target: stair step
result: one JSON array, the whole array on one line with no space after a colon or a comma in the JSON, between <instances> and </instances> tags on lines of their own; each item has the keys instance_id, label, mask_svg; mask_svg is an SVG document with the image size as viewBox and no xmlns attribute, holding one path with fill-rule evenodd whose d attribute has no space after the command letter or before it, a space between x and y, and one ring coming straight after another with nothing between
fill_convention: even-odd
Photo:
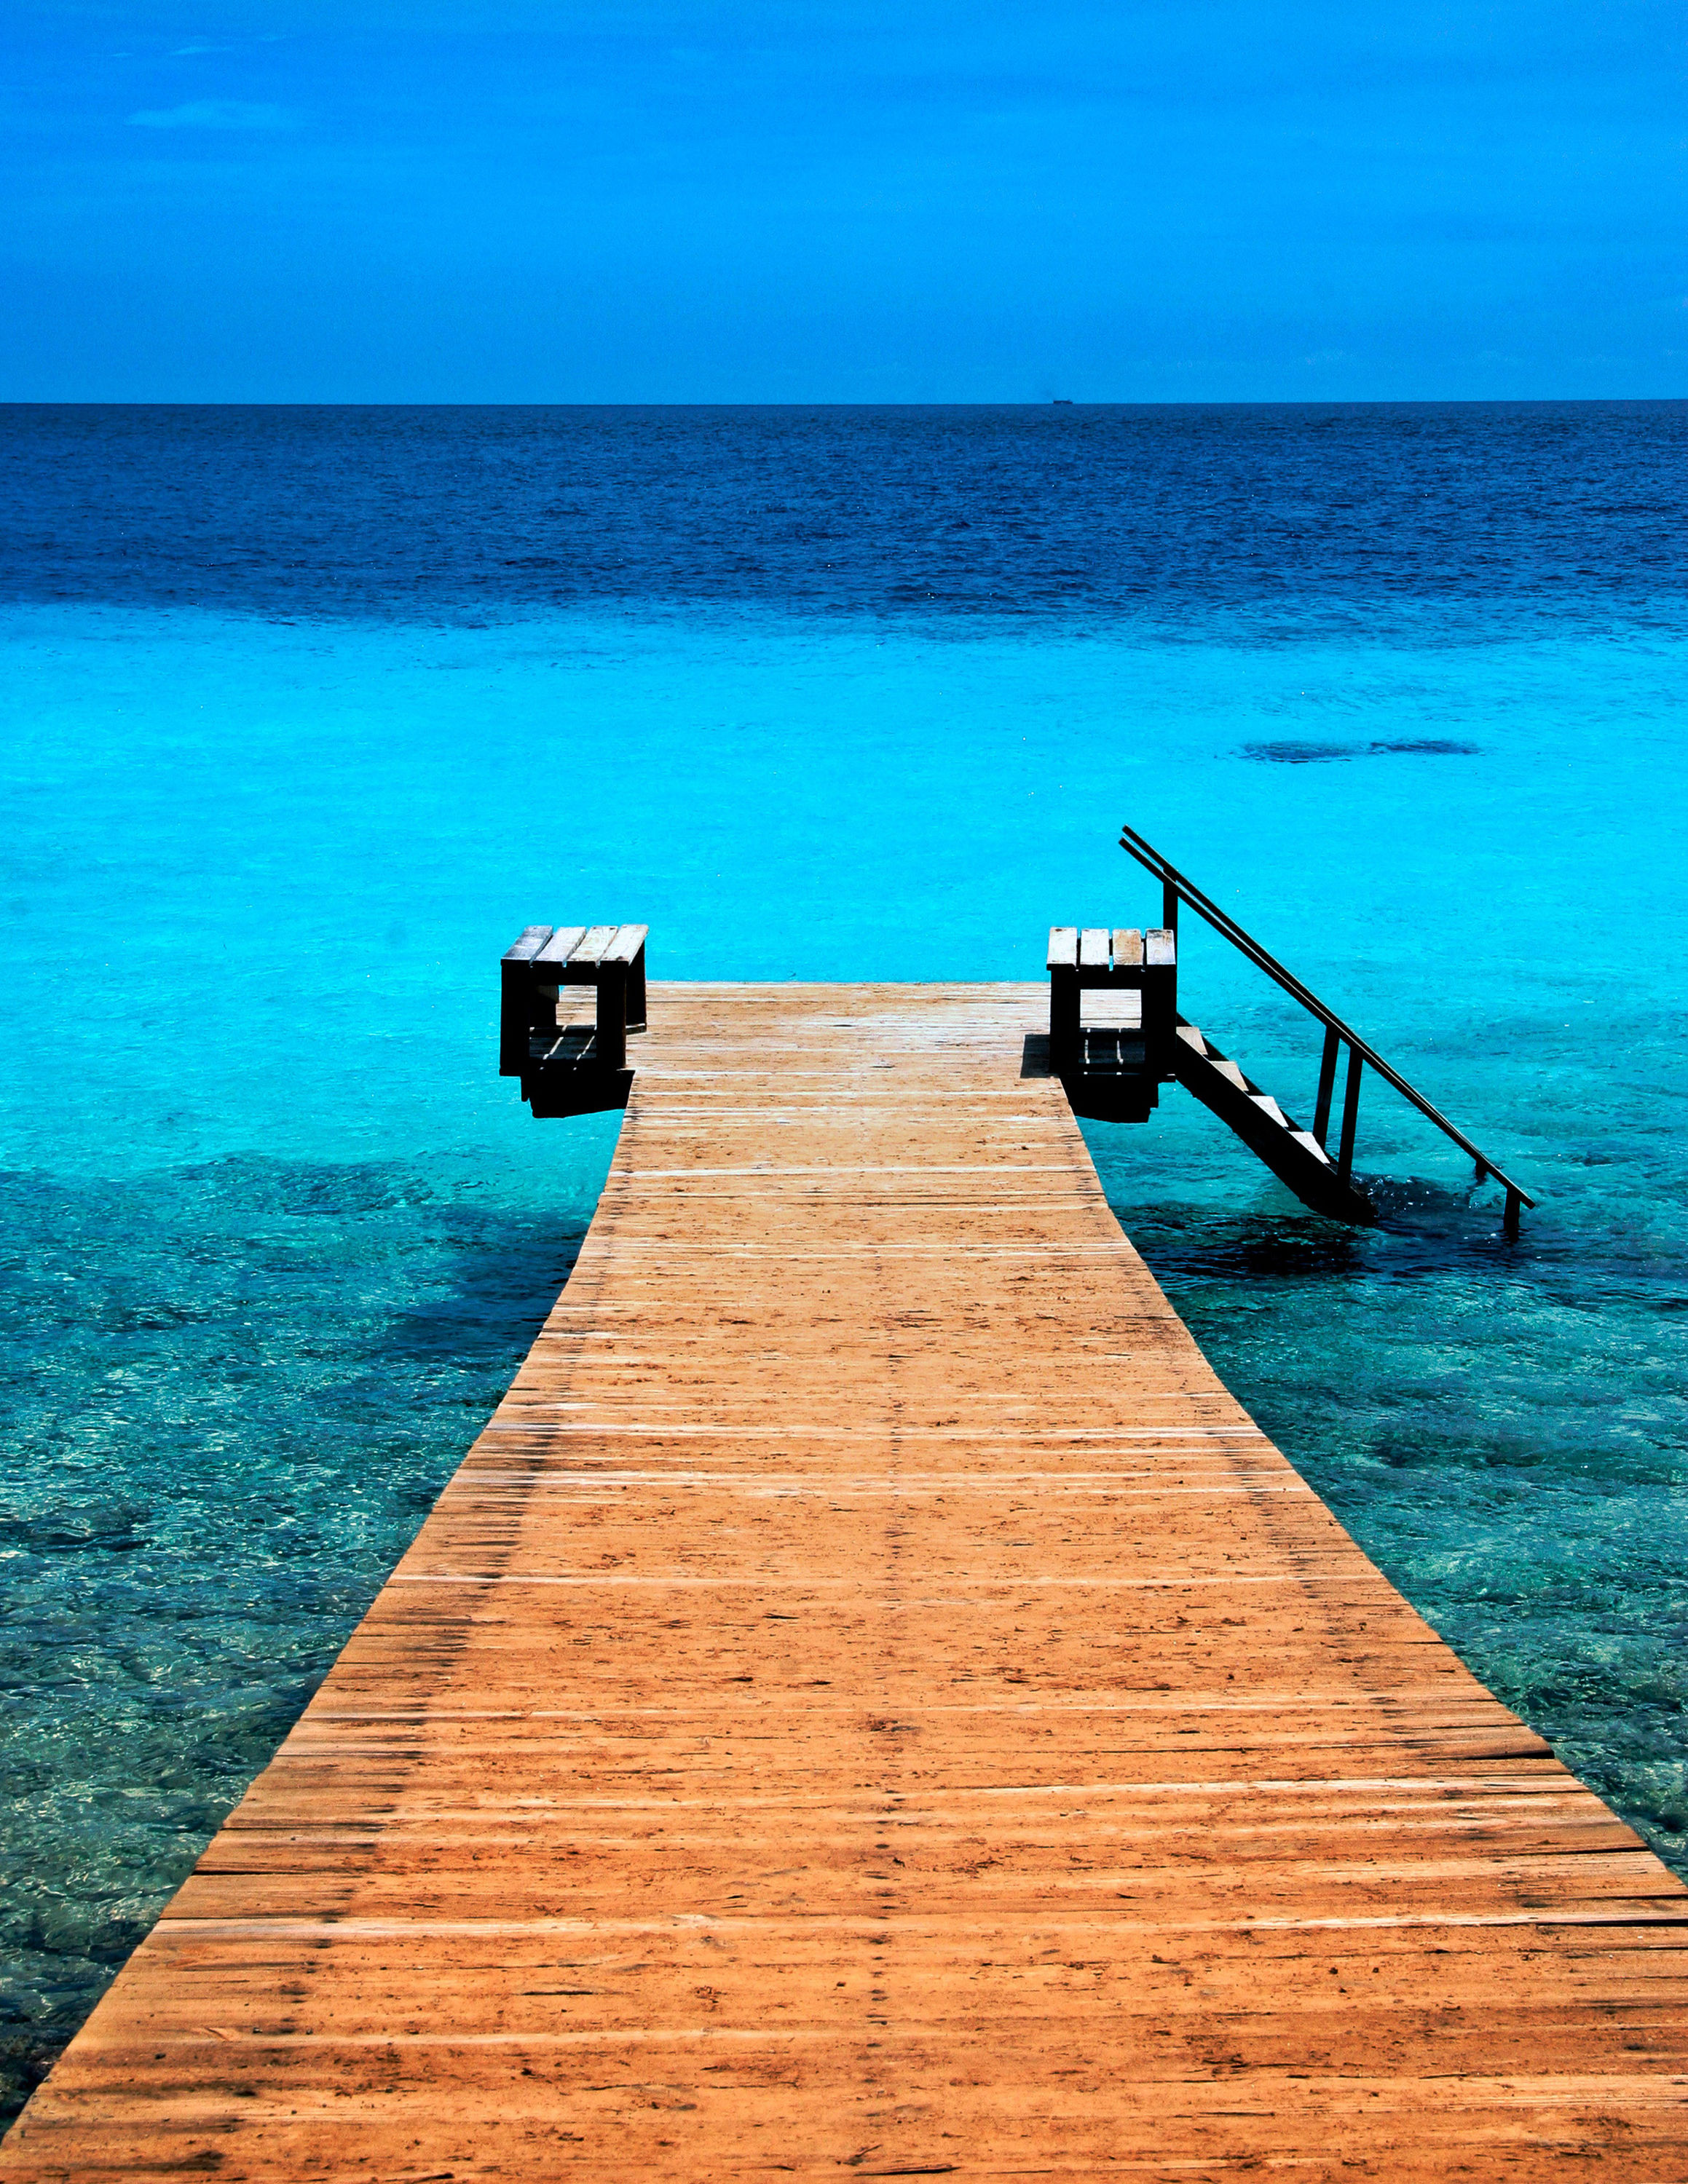
<instances>
[{"instance_id":1,"label":"stair step","mask_svg":"<svg viewBox=\"0 0 1688 2184\"><path fill-rule=\"evenodd\" d=\"M1269 1169L1313 1209L1349 1220L1373 1217L1364 1189L1337 1174L1333 1160L1311 1131L1299 1128L1275 1098L1260 1089L1196 1027L1181 1020L1176 1028L1182 1046L1174 1049L1175 1072L1188 1089L1236 1132Z\"/></svg>"}]
</instances>

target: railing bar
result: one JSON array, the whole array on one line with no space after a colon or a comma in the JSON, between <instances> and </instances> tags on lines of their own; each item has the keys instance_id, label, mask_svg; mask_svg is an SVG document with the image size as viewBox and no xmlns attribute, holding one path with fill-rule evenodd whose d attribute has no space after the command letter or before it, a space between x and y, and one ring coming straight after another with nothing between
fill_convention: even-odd
<instances>
[{"instance_id":1,"label":"railing bar","mask_svg":"<svg viewBox=\"0 0 1688 2184\"><path fill-rule=\"evenodd\" d=\"M1133 851L1145 866L1162 878L1164 888L1182 896L1225 937L1255 961L1320 1020L1336 1029L1351 1044L1364 1046L1366 1043L1291 972L1182 875L1162 861L1157 864ZM1381 1070L1388 1067L1367 1049L1367 1057Z\"/></svg>"},{"instance_id":2,"label":"railing bar","mask_svg":"<svg viewBox=\"0 0 1688 2184\"><path fill-rule=\"evenodd\" d=\"M1178 894L1244 952L1247 954L1322 1022L1338 1029L1348 1042L1365 1047L1365 1042L1285 967L1182 874L1152 850L1148 857L1132 850L1138 860L1163 880L1163 887ZM1368 1048L1367 1057L1378 1069L1388 1068Z\"/></svg>"},{"instance_id":3,"label":"railing bar","mask_svg":"<svg viewBox=\"0 0 1688 2184\"><path fill-rule=\"evenodd\" d=\"M1411 1084L1344 1020L1322 1003L1308 989L1216 905L1210 905L1180 875L1175 883L1187 900L1221 933L1301 1005L1355 1050L1413 1106L1432 1121L1475 1162L1483 1164L1497 1180L1510 1188L1518 1188L1464 1133ZM1520 1189L1519 1195L1526 1205L1536 1202Z\"/></svg>"},{"instance_id":4,"label":"railing bar","mask_svg":"<svg viewBox=\"0 0 1688 2184\"><path fill-rule=\"evenodd\" d=\"M1344 1021L1330 1010L1282 965L1171 866L1163 872L1150 865L1165 883L1166 872L1173 875L1171 883L1198 912L1327 1027L1339 1034L1414 1106L1506 1187L1517 1190L1523 1203L1534 1206L1536 1202L1487 1157L1464 1133L1411 1084Z\"/></svg>"},{"instance_id":5,"label":"railing bar","mask_svg":"<svg viewBox=\"0 0 1688 2184\"><path fill-rule=\"evenodd\" d=\"M1121 846L1162 882L1164 890L1185 901L1310 1012L1350 1045L1351 1053L1363 1057L1380 1076L1508 1190L1516 1194L1522 1204L1534 1207L1537 1202L1481 1151L1475 1144L1284 967L1133 829L1123 826Z\"/></svg>"},{"instance_id":6,"label":"railing bar","mask_svg":"<svg viewBox=\"0 0 1688 2184\"><path fill-rule=\"evenodd\" d=\"M1344 1021L1339 1018L1283 965L1182 874L1152 851L1152 860L1133 850L1138 860L1163 880L1163 886L1183 896L1193 908L1311 1011L1351 1045L1360 1047L1379 1072L1393 1076L1388 1066ZM1411 1087L1403 1085L1410 1097L1419 1098Z\"/></svg>"},{"instance_id":7,"label":"railing bar","mask_svg":"<svg viewBox=\"0 0 1688 2184\"><path fill-rule=\"evenodd\" d=\"M1360 1049L1372 1066L1454 1135L1463 1135L1404 1079L1347 1023L1326 1006L1300 980L1166 860L1144 843L1149 856L1132 850L1132 854L1183 897L1221 933L1329 1028L1335 1029L1347 1043ZM1473 1160L1483 1156L1472 1148Z\"/></svg>"},{"instance_id":8,"label":"railing bar","mask_svg":"<svg viewBox=\"0 0 1688 2184\"><path fill-rule=\"evenodd\" d=\"M1336 1069L1341 1043L1335 1029L1327 1027L1322 1057L1312 1134L1322 1149L1327 1144Z\"/></svg>"},{"instance_id":9,"label":"railing bar","mask_svg":"<svg viewBox=\"0 0 1688 2184\"><path fill-rule=\"evenodd\" d=\"M1359 1098L1364 1062L1357 1049L1350 1045L1345 1084L1338 1162L1338 1173L1343 1182L1347 1183L1350 1178L1356 1133Z\"/></svg>"}]
</instances>

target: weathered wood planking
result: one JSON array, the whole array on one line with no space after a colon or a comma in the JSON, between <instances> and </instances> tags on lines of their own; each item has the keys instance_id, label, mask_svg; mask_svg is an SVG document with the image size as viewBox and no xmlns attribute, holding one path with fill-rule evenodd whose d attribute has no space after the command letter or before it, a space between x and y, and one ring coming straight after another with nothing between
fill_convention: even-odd
<instances>
[{"instance_id":1,"label":"weathered wood planking","mask_svg":"<svg viewBox=\"0 0 1688 2184\"><path fill-rule=\"evenodd\" d=\"M768 2171L1218 2178L1280 2169L1313 2179L1680 2179L1688 2170L1684 2071L1687 1891L1480 1685L1367 1560L1215 1377L1109 1214L1057 1083L1020 1073L1043 988L657 986L613 1170L578 1268L512 1388L300 1722L61 2062L0 2156L7 2178L697 2178Z\"/></svg>"}]
</instances>

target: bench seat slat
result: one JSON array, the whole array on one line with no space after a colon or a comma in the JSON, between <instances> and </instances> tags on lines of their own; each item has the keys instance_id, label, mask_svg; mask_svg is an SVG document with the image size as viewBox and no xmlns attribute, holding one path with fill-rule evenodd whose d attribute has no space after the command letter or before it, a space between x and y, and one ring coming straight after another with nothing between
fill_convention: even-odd
<instances>
[{"instance_id":1,"label":"bench seat slat","mask_svg":"<svg viewBox=\"0 0 1688 2184\"><path fill-rule=\"evenodd\" d=\"M571 966L600 963L619 928L611 925L598 925L587 929L568 958Z\"/></svg>"},{"instance_id":2,"label":"bench seat slat","mask_svg":"<svg viewBox=\"0 0 1688 2184\"><path fill-rule=\"evenodd\" d=\"M572 952L584 937L587 928L580 926L556 928L550 939L534 959L537 964L547 969L559 967L568 961Z\"/></svg>"},{"instance_id":3,"label":"bench seat slat","mask_svg":"<svg viewBox=\"0 0 1688 2184\"><path fill-rule=\"evenodd\" d=\"M624 924L615 928L613 938L599 959L604 965L630 965L635 961L640 949L645 945L649 928L642 924Z\"/></svg>"}]
</instances>

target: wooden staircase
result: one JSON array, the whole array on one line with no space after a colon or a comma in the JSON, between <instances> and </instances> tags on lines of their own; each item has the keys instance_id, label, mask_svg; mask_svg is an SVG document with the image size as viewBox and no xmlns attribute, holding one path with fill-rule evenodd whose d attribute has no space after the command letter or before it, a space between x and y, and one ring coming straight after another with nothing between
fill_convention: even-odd
<instances>
[{"instance_id":1,"label":"wooden staircase","mask_svg":"<svg viewBox=\"0 0 1688 2184\"><path fill-rule=\"evenodd\" d=\"M1478 1184L1491 1177L1505 1189L1505 1234L1517 1235L1520 1208L1534 1201L1285 967L1129 826L1121 845L1163 883L1163 926L1154 930L1052 928L1048 960L1051 982L1049 1060L1078 1116L1116 1121L1146 1122L1163 1083L1179 1082L1216 1113L1310 1209L1340 1220L1363 1224L1377 1218L1373 1199L1352 1173L1362 1072L1379 1075L1473 1159ZM1313 1016L1325 1028L1314 1120L1304 1128L1177 1007L1177 921L1181 904L1190 908ZM1117 993L1115 1025L1084 1022L1084 995L1099 989ZM1327 1144L1339 1059L1345 1045L1348 1054L1337 1150L1333 1158Z\"/></svg>"},{"instance_id":2,"label":"wooden staircase","mask_svg":"<svg viewBox=\"0 0 1688 2184\"><path fill-rule=\"evenodd\" d=\"M1235 1133L1305 1206L1333 1218L1363 1224L1376 1218L1372 1200L1361 1185L1340 1173L1316 1135L1292 1121L1274 1097L1256 1084L1196 1027L1179 1017L1170 1056L1175 1078Z\"/></svg>"}]
</instances>

